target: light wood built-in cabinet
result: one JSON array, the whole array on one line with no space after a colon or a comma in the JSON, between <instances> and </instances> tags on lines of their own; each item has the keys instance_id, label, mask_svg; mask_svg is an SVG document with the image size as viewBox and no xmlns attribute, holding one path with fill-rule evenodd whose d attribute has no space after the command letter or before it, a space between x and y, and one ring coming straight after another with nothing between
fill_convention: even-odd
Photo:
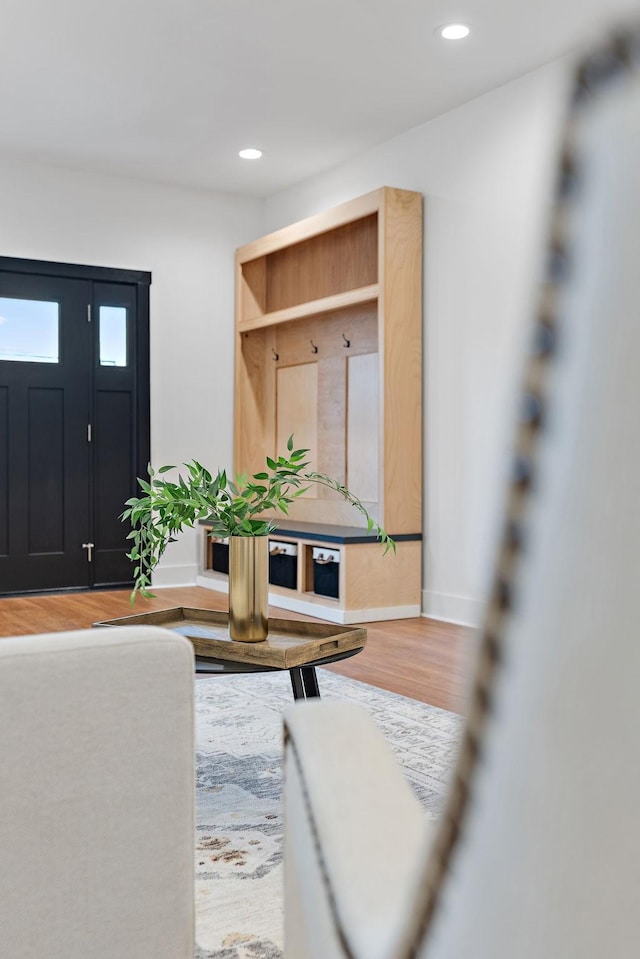
<instances>
[{"instance_id":1,"label":"light wood built-in cabinet","mask_svg":"<svg viewBox=\"0 0 640 959\"><path fill-rule=\"evenodd\" d=\"M332 491L314 486L291 506L289 520L276 536L300 546L297 589L273 589L272 603L344 623L420 614L422 500L422 195L386 187L270 234L239 249L236 256L235 431L235 472L260 472L267 456L286 452L287 437L293 432L296 447L309 447L311 468L335 477L362 500L371 514L394 536L400 537L396 556L386 554L366 536L366 528L336 538L336 526L365 526L364 518ZM340 553L340 595L336 600L314 595L309 550L324 541ZM220 577L211 572L207 585L221 586Z\"/></svg>"}]
</instances>

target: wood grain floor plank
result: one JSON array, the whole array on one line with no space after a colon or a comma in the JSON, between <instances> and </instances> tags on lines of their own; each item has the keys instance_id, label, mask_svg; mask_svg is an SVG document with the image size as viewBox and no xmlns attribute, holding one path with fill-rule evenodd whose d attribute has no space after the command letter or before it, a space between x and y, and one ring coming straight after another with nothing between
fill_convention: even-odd
<instances>
[{"instance_id":1,"label":"wood grain floor plank","mask_svg":"<svg viewBox=\"0 0 640 959\"><path fill-rule=\"evenodd\" d=\"M475 631L467 628L424 618L365 624L368 630L367 645L363 652L352 658L328 667L332 671L399 694L446 709L461 712L464 707L467 679L476 649ZM132 614L128 590L89 591L0 598L0 637L52 632L90 627L94 622ZM190 606L221 610L227 609L226 595L199 587L178 587L159 590L155 599L146 601L138 599L134 611L169 608L175 606ZM273 608L270 614L282 618L311 618Z\"/></svg>"}]
</instances>

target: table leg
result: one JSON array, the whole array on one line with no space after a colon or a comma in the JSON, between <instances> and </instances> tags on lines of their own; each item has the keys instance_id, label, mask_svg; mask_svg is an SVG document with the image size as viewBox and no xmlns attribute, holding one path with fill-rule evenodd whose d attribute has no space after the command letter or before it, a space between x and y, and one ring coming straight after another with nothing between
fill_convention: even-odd
<instances>
[{"instance_id":1,"label":"table leg","mask_svg":"<svg viewBox=\"0 0 640 959\"><path fill-rule=\"evenodd\" d=\"M294 700L304 699L306 698L305 691L305 686L300 666L289 669Z\"/></svg>"},{"instance_id":2,"label":"table leg","mask_svg":"<svg viewBox=\"0 0 640 959\"><path fill-rule=\"evenodd\" d=\"M294 667L289 670L293 692L294 700L316 698L320 698L320 692L315 667L310 666L304 667Z\"/></svg>"},{"instance_id":3,"label":"table leg","mask_svg":"<svg viewBox=\"0 0 640 959\"><path fill-rule=\"evenodd\" d=\"M320 693L315 666L308 666L306 667L301 667L302 681L303 679L305 694L307 699L312 698L320 698Z\"/></svg>"}]
</instances>

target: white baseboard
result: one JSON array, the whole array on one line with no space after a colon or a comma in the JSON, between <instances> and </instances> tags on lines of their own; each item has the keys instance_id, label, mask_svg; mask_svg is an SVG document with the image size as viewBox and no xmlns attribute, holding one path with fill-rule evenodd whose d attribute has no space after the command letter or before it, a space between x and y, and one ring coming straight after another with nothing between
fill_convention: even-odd
<instances>
[{"instance_id":1,"label":"white baseboard","mask_svg":"<svg viewBox=\"0 0 640 959\"><path fill-rule=\"evenodd\" d=\"M420 617L420 609L418 605L390 607L370 608L344 610L314 603L293 596L291 597L270 593L269 598L270 605L311 616L341 625L352 625L371 622Z\"/></svg>"},{"instance_id":2,"label":"white baseboard","mask_svg":"<svg viewBox=\"0 0 640 959\"><path fill-rule=\"evenodd\" d=\"M171 566L159 566L154 572L152 578L152 588L157 589L182 586L191 586L195 585L198 577L198 566L194 564Z\"/></svg>"},{"instance_id":3,"label":"white baseboard","mask_svg":"<svg viewBox=\"0 0 640 959\"><path fill-rule=\"evenodd\" d=\"M196 584L197 586L228 594L228 577L221 573L219 577L216 573L209 571L204 576L201 572L196 578Z\"/></svg>"},{"instance_id":4,"label":"white baseboard","mask_svg":"<svg viewBox=\"0 0 640 959\"><path fill-rule=\"evenodd\" d=\"M468 597L422 590L422 615L429 618L464 626L476 627L481 626L485 605L482 601Z\"/></svg>"},{"instance_id":5,"label":"white baseboard","mask_svg":"<svg viewBox=\"0 0 640 959\"><path fill-rule=\"evenodd\" d=\"M416 605L350 610L346 611L341 609L318 605L293 596L284 596L280 593L269 593L269 605L301 613L342 625L407 618L422 616L459 625L477 627L482 624L484 602L468 597L422 590L422 608ZM195 565L159 567L153 575L153 589L196 585L228 594L228 577L222 574L218 575L209 571L204 576Z\"/></svg>"},{"instance_id":6,"label":"white baseboard","mask_svg":"<svg viewBox=\"0 0 640 959\"><path fill-rule=\"evenodd\" d=\"M270 592L268 598L269 604L274 607L300 613L341 625L352 625L361 623L387 620L419 617L421 613L419 605L378 608L344 610L314 603L294 596L289 597L279 593ZM222 574L219 578L210 572L205 575L198 575L196 585L228 594L228 578Z\"/></svg>"}]
</instances>

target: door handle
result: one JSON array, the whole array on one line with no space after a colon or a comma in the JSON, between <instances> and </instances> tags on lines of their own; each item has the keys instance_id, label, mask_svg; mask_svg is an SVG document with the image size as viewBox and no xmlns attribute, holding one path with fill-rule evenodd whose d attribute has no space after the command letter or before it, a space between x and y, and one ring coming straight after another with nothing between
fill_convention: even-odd
<instances>
[{"instance_id":1,"label":"door handle","mask_svg":"<svg viewBox=\"0 0 640 959\"><path fill-rule=\"evenodd\" d=\"M87 561L92 563L92 552L95 547L95 543L83 543L82 548L87 550Z\"/></svg>"}]
</instances>

